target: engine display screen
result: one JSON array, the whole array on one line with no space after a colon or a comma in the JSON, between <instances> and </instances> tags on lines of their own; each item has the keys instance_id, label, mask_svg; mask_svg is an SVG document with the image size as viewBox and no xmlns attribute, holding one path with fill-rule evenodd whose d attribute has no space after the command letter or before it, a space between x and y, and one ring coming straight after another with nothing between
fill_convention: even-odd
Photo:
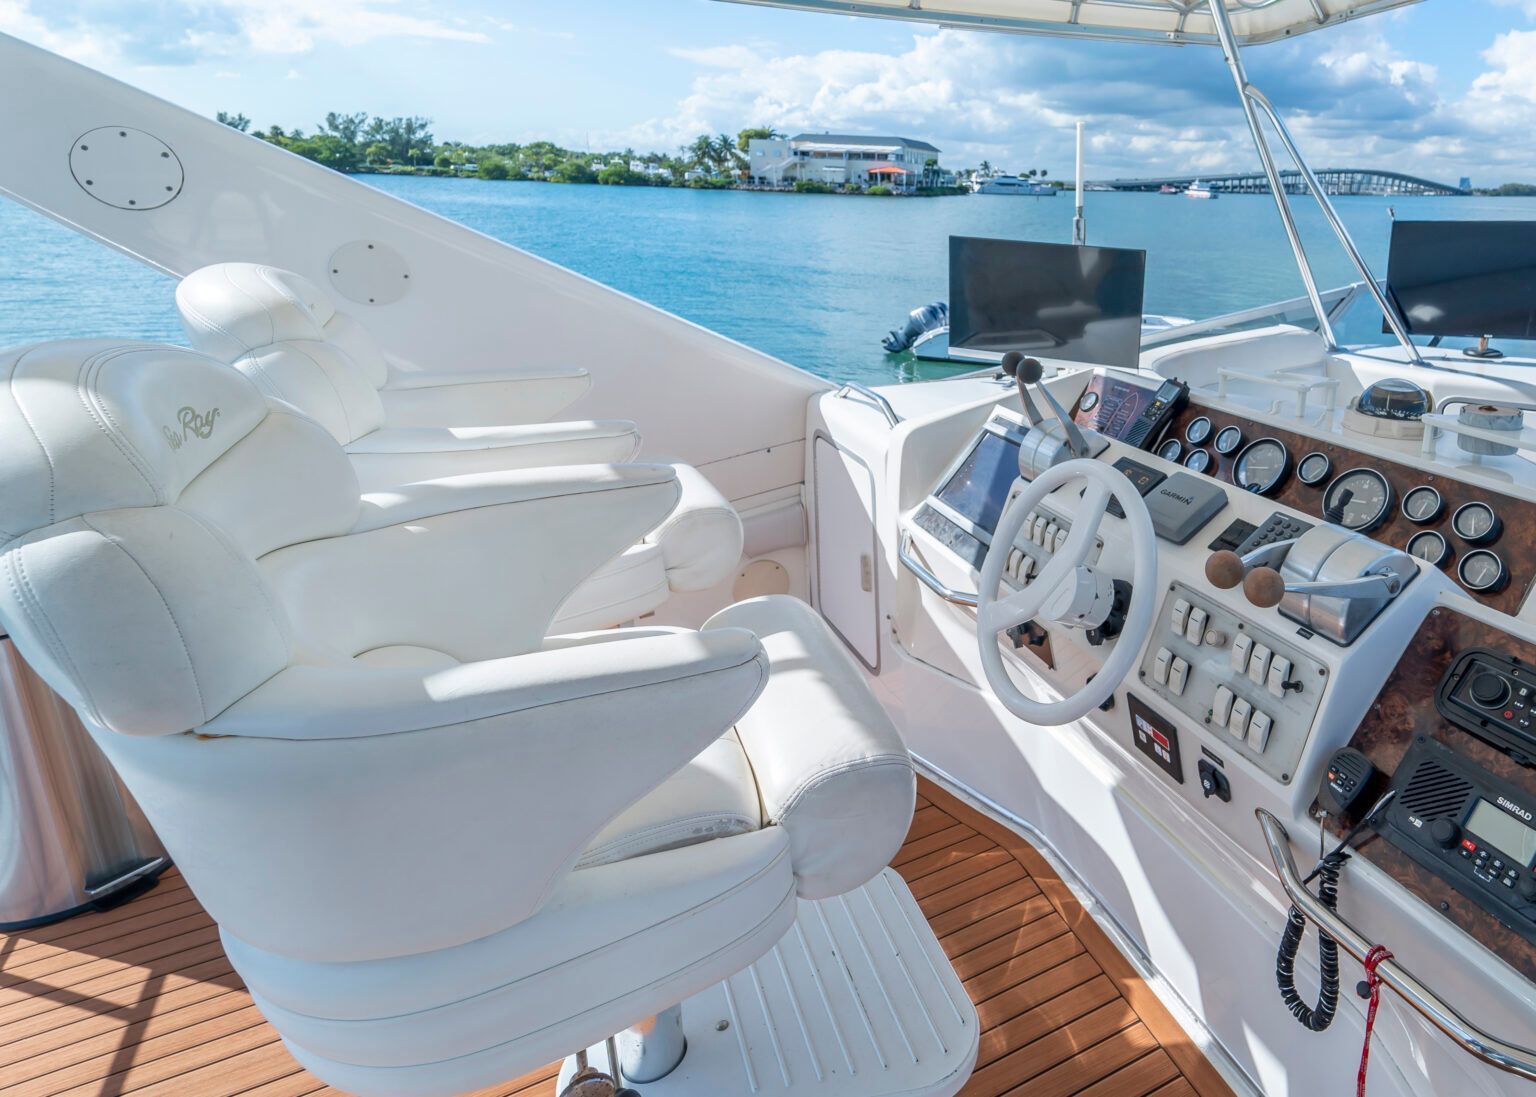
<instances>
[{"instance_id":1,"label":"engine display screen","mask_svg":"<svg viewBox=\"0 0 1536 1097\"><path fill-rule=\"evenodd\" d=\"M989 431L984 431L966 459L937 494L937 498L951 509L988 534L994 532L1013 482L1019 475L1019 447L1017 443Z\"/></svg>"},{"instance_id":2,"label":"engine display screen","mask_svg":"<svg viewBox=\"0 0 1536 1097\"><path fill-rule=\"evenodd\" d=\"M1485 800L1479 799L1467 819L1466 828L1500 851L1511 857L1522 866L1530 866L1536 855L1536 831L1505 811Z\"/></svg>"}]
</instances>

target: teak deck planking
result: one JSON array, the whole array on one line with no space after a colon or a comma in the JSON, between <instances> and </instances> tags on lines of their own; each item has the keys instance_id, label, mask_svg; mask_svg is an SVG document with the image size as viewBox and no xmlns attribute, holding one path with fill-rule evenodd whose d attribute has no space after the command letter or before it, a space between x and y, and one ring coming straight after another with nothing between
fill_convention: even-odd
<instances>
[{"instance_id":1,"label":"teak deck planking","mask_svg":"<svg viewBox=\"0 0 1536 1097\"><path fill-rule=\"evenodd\" d=\"M895 861L977 1006L982 1030L976 1072L963 1090L964 1097L1229 1097L1231 1090L1037 851L1006 829L924 781L908 839ZM219 946L214 926L174 870L153 891L118 909L28 931L0 934L0 1091L8 1097L296 1097L335 1093L299 1067L258 1013ZM487 1091L481 1097L554 1097L556 1065Z\"/></svg>"}]
</instances>

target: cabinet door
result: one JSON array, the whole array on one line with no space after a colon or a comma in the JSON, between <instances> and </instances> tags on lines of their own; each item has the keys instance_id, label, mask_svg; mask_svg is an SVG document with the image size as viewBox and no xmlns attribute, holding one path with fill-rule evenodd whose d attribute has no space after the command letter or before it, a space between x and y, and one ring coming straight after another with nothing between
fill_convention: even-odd
<instances>
[{"instance_id":1,"label":"cabinet door","mask_svg":"<svg viewBox=\"0 0 1536 1097\"><path fill-rule=\"evenodd\" d=\"M816 545L816 603L822 615L861 661L873 672L879 669L877 565L878 558L875 528L875 484L868 467L821 436L817 438L813 452L814 514Z\"/></svg>"}]
</instances>

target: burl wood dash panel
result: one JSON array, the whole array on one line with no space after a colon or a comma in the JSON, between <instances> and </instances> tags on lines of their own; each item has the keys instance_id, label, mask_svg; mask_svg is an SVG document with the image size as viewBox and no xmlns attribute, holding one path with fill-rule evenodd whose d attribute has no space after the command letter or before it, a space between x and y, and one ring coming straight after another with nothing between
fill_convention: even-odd
<instances>
[{"instance_id":1,"label":"burl wood dash panel","mask_svg":"<svg viewBox=\"0 0 1536 1097\"><path fill-rule=\"evenodd\" d=\"M1435 689L1457 655L1469 648L1487 647L1536 666L1536 646L1510 636L1501 629L1441 606L1427 616L1349 743L1368 756L1380 772L1360 802L1366 811L1384 791L1416 735L1433 738L1536 797L1536 770L1521 766L1499 750L1441 718L1435 706ZM1502 925L1498 919L1378 836L1360 845L1357 855L1365 857L1527 977L1536 980L1536 946ZM1340 838L1357 820L1348 817L1328 819L1328 828Z\"/></svg>"},{"instance_id":2,"label":"burl wood dash panel","mask_svg":"<svg viewBox=\"0 0 1536 1097\"><path fill-rule=\"evenodd\" d=\"M1475 500L1490 504L1503 520L1503 531L1493 543L1475 547L1491 549L1503 558L1511 576L1503 590L1488 595L1467 591L1480 602L1512 615L1517 614L1536 578L1536 504L1481 487L1473 487L1415 465L1360 453L1334 441L1313 438L1205 407L1193 400L1171 421L1149 450L1169 437L1183 441L1189 423L1202 415L1212 420L1211 442L1224 427L1235 424L1243 433L1243 444L1265 437L1277 438L1290 452L1292 464L1272 498L1319 521L1322 517L1322 499L1328 483L1340 473L1361 467L1373 467L1385 476L1394 489L1389 519L1369 534L1373 539L1403 549L1414 534L1430 529L1442 533L1452 551L1441 569L1457 584L1456 566L1462 554L1472 549L1451 530L1451 519L1457 508ZM1075 406L1072 413L1080 426L1091 426L1112 437L1122 422L1130 422L1151 400L1154 390L1114 377L1099 375L1084 390L1100 394L1099 404L1087 413ZM1438 489L1445 503L1441 516L1421 525L1403 515L1400 505L1407 492L1423 484ZM1308 452L1326 453L1332 465L1331 475L1315 487L1304 484L1295 476L1295 466ZM1228 484L1234 483L1233 467L1242 447L1228 455L1219 455L1209 441L1203 447L1213 460L1207 473Z\"/></svg>"}]
</instances>

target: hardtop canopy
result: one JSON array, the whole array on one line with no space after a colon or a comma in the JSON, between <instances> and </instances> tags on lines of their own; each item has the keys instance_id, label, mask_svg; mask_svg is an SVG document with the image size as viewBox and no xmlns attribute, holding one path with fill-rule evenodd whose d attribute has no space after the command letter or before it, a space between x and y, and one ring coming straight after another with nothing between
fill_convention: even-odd
<instances>
[{"instance_id":1,"label":"hardtop canopy","mask_svg":"<svg viewBox=\"0 0 1536 1097\"><path fill-rule=\"evenodd\" d=\"M1069 37L1146 41L1173 44L1217 44L1217 34L1205 0L728 0L764 6L912 20L966 28ZM1404 6L1420 0L1226 0L1238 44L1255 44L1284 39L1351 19Z\"/></svg>"}]
</instances>

